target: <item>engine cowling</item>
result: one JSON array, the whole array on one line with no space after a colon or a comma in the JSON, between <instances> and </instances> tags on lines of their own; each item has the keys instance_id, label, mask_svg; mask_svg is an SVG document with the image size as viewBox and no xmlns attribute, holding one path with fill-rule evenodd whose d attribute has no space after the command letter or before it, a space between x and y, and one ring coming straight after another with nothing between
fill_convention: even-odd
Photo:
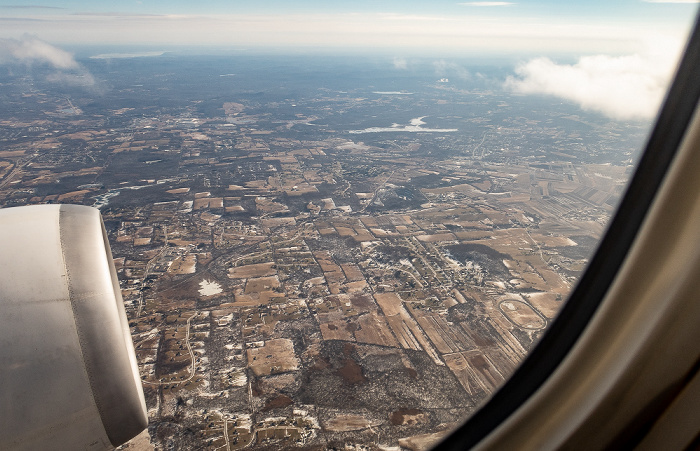
<instances>
[{"instance_id":1,"label":"engine cowling","mask_svg":"<svg viewBox=\"0 0 700 451\"><path fill-rule=\"evenodd\" d=\"M42 205L0 209L0 432L0 449L73 449L96 450L113 449L141 432L147 425L146 407L132 341L109 245L99 211L91 207L72 205Z\"/></svg>"}]
</instances>

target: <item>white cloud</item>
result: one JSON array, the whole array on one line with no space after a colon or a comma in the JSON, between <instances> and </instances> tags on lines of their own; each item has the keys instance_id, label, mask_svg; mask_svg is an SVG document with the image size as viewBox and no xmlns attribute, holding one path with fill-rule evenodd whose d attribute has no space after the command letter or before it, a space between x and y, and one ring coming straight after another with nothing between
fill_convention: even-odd
<instances>
[{"instance_id":1,"label":"white cloud","mask_svg":"<svg viewBox=\"0 0 700 451\"><path fill-rule=\"evenodd\" d=\"M393 65L395 69L405 70L408 68L408 64L406 58L396 57L392 60Z\"/></svg>"},{"instance_id":2,"label":"white cloud","mask_svg":"<svg viewBox=\"0 0 700 451\"><path fill-rule=\"evenodd\" d=\"M25 35L20 39L0 39L0 62L10 63L15 62L27 64L42 63L48 64L58 69L74 69L79 66L70 53L45 42L34 36L29 35Z\"/></svg>"},{"instance_id":3,"label":"white cloud","mask_svg":"<svg viewBox=\"0 0 700 451\"><path fill-rule=\"evenodd\" d=\"M517 93L550 95L577 103L582 109L600 112L609 117L622 120L650 119L655 116L666 91L677 60L677 52L667 50L677 49L681 46L665 47L667 51L651 51L643 55L638 54L623 56L598 55L582 57L574 65L558 64L547 58L535 58L515 68L516 75L506 78L505 87Z\"/></svg>"},{"instance_id":4,"label":"white cloud","mask_svg":"<svg viewBox=\"0 0 700 451\"><path fill-rule=\"evenodd\" d=\"M461 79L467 80L470 79L470 74L468 70L461 66L453 62L449 62L441 59L433 62L433 67L434 67L436 76L441 77L451 77L455 76Z\"/></svg>"},{"instance_id":5,"label":"white cloud","mask_svg":"<svg viewBox=\"0 0 700 451\"><path fill-rule=\"evenodd\" d=\"M95 87L96 81L89 71L75 61L73 55L34 36L25 34L19 39L0 39L0 64L22 64L31 67L35 65L48 65L55 71L45 76L47 81L66 86L77 86L89 88Z\"/></svg>"},{"instance_id":6,"label":"white cloud","mask_svg":"<svg viewBox=\"0 0 700 451\"><path fill-rule=\"evenodd\" d=\"M77 73L73 72L66 72L58 71L47 76L46 79L50 82L66 86L82 87L89 88L95 86L96 82L94 78L89 72L83 70Z\"/></svg>"}]
</instances>

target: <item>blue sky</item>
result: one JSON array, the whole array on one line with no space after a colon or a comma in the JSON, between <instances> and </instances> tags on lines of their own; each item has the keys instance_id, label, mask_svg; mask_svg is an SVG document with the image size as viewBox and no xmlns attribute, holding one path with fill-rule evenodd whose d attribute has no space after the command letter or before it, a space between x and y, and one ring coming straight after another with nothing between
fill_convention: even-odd
<instances>
[{"instance_id":1,"label":"blue sky","mask_svg":"<svg viewBox=\"0 0 700 451\"><path fill-rule=\"evenodd\" d=\"M225 1L159 0L90 0L47 1L22 5L16 0L0 0L0 38L18 39L28 33L55 44L119 44L269 47L403 49L407 52L424 53L440 52L447 53L472 52L491 53L526 52L547 54L566 53L599 53L622 54L637 51L642 41L661 36L682 39L694 17L697 4L685 2L652 2L637 0L592 0L581 2L546 0L483 1L409 0L372 1L368 0L343 1L311 0L293 2L288 0Z\"/></svg>"}]
</instances>

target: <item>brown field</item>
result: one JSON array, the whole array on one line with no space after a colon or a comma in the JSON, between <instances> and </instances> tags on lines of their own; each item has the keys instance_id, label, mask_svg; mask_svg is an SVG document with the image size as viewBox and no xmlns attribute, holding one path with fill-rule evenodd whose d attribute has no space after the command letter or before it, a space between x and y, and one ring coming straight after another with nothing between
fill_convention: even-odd
<instances>
[{"instance_id":1,"label":"brown field","mask_svg":"<svg viewBox=\"0 0 700 451\"><path fill-rule=\"evenodd\" d=\"M426 235L422 235L416 236L420 241L427 242L451 241L453 241L457 239L453 233L439 233L441 234Z\"/></svg>"},{"instance_id":2,"label":"brown field","mask_svg":"<svg viewBox=\"0 0 700 451\"><path fill-rule=\"evenodd\" d=\"M355 341L362 343L396 347L398 346L384 317L377 312L377 305L369 294L362 293L349 294L341 294L326 297L323 303L316 304L318 310L317 315L324 340L336 340Z\"/></svg>"},{"instance_id":3,"label":"brown field","mask_svg":"<svg viewBox=\"0 0 700 451\"><path fill-rule=\"evenodd\" d=\"M286 407L293 404L292 399L285 395L281 394L268 400L262 410L263 412L268 411L273 409Z\"/></svg>"},{"instance_id":4,"label":"brown field","mask_svg":"<svg viewBox=\"0 0 700 451\"><path fill-rule=\"evenodd\" d=\"M408 226L397 225L396 228L397 232L402 235L407 235L411 233L411 231Z\"/></svg>"},{"instance_id":5,"label":"brown field","mask_svg":"<svg viewBox=\"0 0 700 451\"><path fill-rule=\"evenodd\" d=\"M286 189L284 192L289 196L300 196L309 193L318 192L318 189L316 187L304 182L305 183L300 183L294 188L290 189Z\"/></svg>"},{"instance_id":6,"label":"brown field","mask_svg":"<svg viewBox=\"0 0 700 451\"><path fill-rule=\"evenodd\" d=\"M195 254L189 254L185 256L177 258L169 267L168 272L174 274L191 274L195 273L196 269L196 264L197 260Z\"/></svg>"},{"instance_id":7,"label":"brown field","mask_svg":"<svg viewBox=\"0 0 700 451\"><path fill-rule=\"evenodd\" d=\"M142 246L147 245L151 243L151 239L150 237L148 238L135 238L134 241L134 246Z\"/></svg>"},{"instance_id":8,"label":"brown field","mask_svg":"<svg viewBox=\"0 0 700 451\"><path fill-rule=\"evenodd\" d=\"M9 158L21 156L25 154L25 150L18 150L16 151L0 151L0 158Z\"/></svg>"},{"instance_id":9,"label":"brown field","mask_svg":"<svg viewBox=\"0 0 700 451\"><path fill-rule=\"evenodd\" d=\"M429 450L430 449L441 440L450 433L450 429L446 429L446 430L433 433L422 434L410 437L402 438L398 440L399 446L402 448L419 451Z\"/></svg>"},{"instance_id":10,"label":"brown field","mask_svg":"<svg viewBox=\"0 0 700 451\"><path fill-rule=\"evenodd\" d=\"M202 213L201 212L200 218L202 221L209 222L213 222L217 220L222 216L214 214L213 214L206 211ZM211 243L211 239L207 236L200 238L200 242Z\"/></svg>"},{"instance_id":11,"label":"brown field","mask_svg":"<svg viewBox=\"0 0 700 451\"><path fill-rule=\"evenodd\" d=\"M274 276L263 277L255 278L251 278L246 281L244 292L247 294L254 293L258 293L266 291L270 291L270 289L279 287L281 285L278 278L275 274Z\"/></svg>"},{"instance_id":12,"label":"brown field","mask_svg":"<svg viewBox=\"0 0 700 451\"><path fill-rule=\"evenodd\" d=\"M229 269L229 278L239 279L248 278L261 277L274 275L277 271L272 267L276 264L273 262L268 262L266 263L262 263L240 266Z\"/></svg>"},{"instance_id":13,"label":"brown field","mask_svg":"<svg viewBox=\"0 0 700 451\"><path fill-rule=\"evenodd\" d=\"M370 230L375 236L380 238L382 237L398 235L398 232L388 231L384 229L376 228L371 228Z\"/></svg>"},{"instance_id":14,"label":"brown field","mask_svg":"<svg viewBox=\"0 0 700 451\"><path fill-rule=\"evenodd\" d=\"M414 310L413 313L421 327L441 354L445 354L467 350L476 347L472 339L459 327L451 327L442 316L420 310Z\"/></svg>"},{"instance_id":15,"label":"brown field","mask_svg":"<svg viewBox=\"0 0 700 451\"><path fill-rule=\"evenodd\" d=\"M518 300L508 299L500 302L499 307L503 314L511 320L515 324L525 329L543 329L546 325L546 321L528 305Z\"/></svg>"},{"instance_id":16,"label":"brown field","mask_svg":"<svg viewBox=\"0 0 700 451\"><path fill-rule=\"evenodd\" d=\"M375 298L377 302L381 307L386 317L397 315L403 310L402 301L397 294L393 293L376 293Z\"/></svg>"},{"instance_id":17,"label":"brown field","mask_svg":"<svg viewBox=\"0 0 700 451\"><path fill-rule=\"evenodd\" d=\"M407 349L420 350L425 350L437 365L444 365L436 351L430 343L418 324L415 320L404 307L400 297L394 293L377 293L374 297L382 309L391 328L398 339L401 346Z\"/></svg>"},{"instance_id":18,"label":"brown field","mask_svg":"<svg viewBox=\"0 0 700 451\"><path fill-rule=\"evenodd\" d=\"M272 298L282 297L283 295L279 293L272 291L263 291L255 293L247 294L241 290L237 290L234 292L235 306L254 306L263 304L267 304Z\"/></svg>"},{"instance_id":19,"label":"brown field","mask_svg":"<svg viewBox=\"0 0 700 451\"><path fill-rule=\"evenodd\" d=\"M356 242L362 242L373 241L377 238L376 237L368 232L362 232L364 233L359 233L356 235L352 237Z\"/></svg>"},{"instance_id":20,"label":"brown field","mask_svg":"<svg viewBox=\"0 0 700 451\"><path fill-rule=\"evenodd\" d=\"M270 218L262 219L261 222L264 227L271 228L287 226L296 226L296 219L293 217L285 217L283 218Z\"/></svg>"},{"instance_id":21,"label":"brown field","mask_svg":"<svg viewBox=\"0 0 700 451\"><path fill-rule=\"evenodd\" d=\"M367 228L374 227L378 227L378 223L375 217L363 217L359 219ZM364 193L356 193L356 195L360 198L365 198L369 199L373 197L373 194L369 193L365 194L369 197L362 197L360 196Z\"/></svg>"},{"instance_id":22,"label":"brown field","mask_svg":"<svg viewBox=\"0 0 700 451\"><path fill-rule=\"evenodd\" d=\"M367 282L364 280L358 280L360 281L346 283L344 286L346 289L348 293L361 292L365 290L368 286Z\"/></svg>"},{"instance_id":23,"label":"brown field","mask_svg":"<svg viewBox=\"0 0 700 451\"><path fill-rule=\"evenodd\" d=\"M146 237L150 236L153 232L154 228L152 227L141 227L137 229L136 234L137 236L142 237Z\"/></svg>"},{"instance_id":24,"label":"brown field","mask_svg":"<svg viewBox=\"0 0 700 451\"><path fill-rule=\"evenodd\" d=\"M345 319L341 318L334 320L329 320L329 317L337 315L321 314L319 317L321 334L324 340L333 340L356 341L353 333L357 328L357 324L352 321L348 322Z\"/></svg>"},{"instance_id":25,"label":"brown field","mask_svg":"<svg viewBox=\"0 0 700 451\"><path fill-rule=\"evenodd\" d=\"M357 319L358 329L353 332L357 342L386 346L399 347L384 317L379 315L375 312L372 312L361 316Z\"/></svg>"},{"instance_id":26,"label":"brown field","mask_svg":"<svg viewBox=\"0 0 700 451\"><path fill-rule=\"evenodd\" d=\"M534 240L541 246L548 247L557 247L574 246L578 244L576 242L567 237L561 236L553 236L533 233L531 235Z\"/></svg>"},{"instance_id":27,"label":"brown field","mask_svg":"<svg viewBox=\"0 0 700 451\"><path fill-rule=\"evenodd\" d=\"M71 201L78 201L76 200L83 197L91 191L87 190L79 190L77 191L70 192L63 194L61 194L58 198L59 202L65 201L69 199L71 199Z\"/></svg>"},{"instance_id":28,"label":"brown field","mask_svg":"<svg viewBox=\"0 0 700 451\"><path fill-rule=\"evenodd\" d=\"M257 210L262 213L284 212L288 210L287 206L281 203L275 202L263 197L258 197L255 201Z\"/></svg>"},{"instance_id":29,"label":"brown field","mask_svg":"<svg viewBox=\"0 0 700 451\"><path fill-rule=\"evenodd\" d=\"M170 194L181 194L188 193L190 190L189 186L185 188L180 188L168 190L166 192Z\"/></svg>"},{"instance_id":30,"label":"brown field","mask_svg":"<svg viewBox=\"0 0 700 451\"><path fill-rule=\"evenodd\" d=\"M398 410L391 413L389 417L390 423L395 426L400 425L414 425L428 421L428 415L418 409L403 408Z\"/></svg>"},{"instance_id":31,"label":"brown field","mask_svg":"<svg viewBox=\"0 0 700 451\"><path fill-rule=\"evenodd\" d=\"M341 268L334 262L328 251L321 251L319 252L315 252L314 256L321 268L325 272L341 272Z\"/></svg>"},{"instance_id":32,"label":"brown field","mask_svg":"<svg viewBox=\"0 0 700 451\"><path fill-rule=\"evenodd\" d=\"M455 375L464 388L472 395L480 393L490 393L502 384L504 378L496 368L484 354L479 351L467 351L446 355L444 356L446 364Z\"/></svg>"},{"instance_id":33,"label":"brown field","mask_svg":"<svg viewBox=\"0 0 700 451\"><path fill-rule=\"evenodd\" d=\"M356 234L355 230L351 228L347 227L345 227L335 226L336 230L340 236L355 236Z\"/></svg>"},{"instance_id":34,"label":"brown field","mask_svg":"<svg viewBox=\"0 0 700 451\"><path fill-rule=\"evenodd\" d=\"M223 198L216 198L203 197L199 198L195 198L193 206L193 210L197 210L209 208L216 209L223 208ZM202 192L198 194L203 194Z\"/></svg>"},{"instance_id":35,"label":"brown field","mask_svg":"<svg viewBox=\"0 0 700 451\"><path fill-rule=\"evenodd\" d=\"M338 271L333 271L335 272L326 272L325 275L326 279L329 284L339 284L345 281L345 278L342 272Z\"/></svg>"},{"instance_id":36,"label":"brown field","mask_svg":"<svg viewBox=\"0 0 700 451\"><path fill-rule=\"evenodd\" d=\"M367 382L367 378L363 375L362 369L355 360L349 357L347 357L341 360L341 366L336 370L336 374L342 377L344 383L350 385L361 385Z\"/></svg>"},{"instance_id":37,"label":"brown field","mask_svg":"<svg viewBox=\"0 0 700 451\"><path fill-rule=\"evenodd\" d=\"M256 376L262 376L298 370L299 366L299 360L294 353L294 349L292 341L288 339L273 339L267 341L262 347L256 348L250 348L246 350L248 363L249 366Z\"/></svg>"},{"instance_id":38,"label":"brown field","mask_svg":"<svg viewBox=\"0 0 700 451\"><path fill-rule=\"evenodd\" d=\"M497 198L497 201L503 203L522 203L529 202L531 199L530 194L524 193L516 194L518 193L514 193L508 197L503 196Z\"/></svg>"},{"instance_id":39,"label":"brown field","mask_svg":"<svg viewBox=\"0 0 700 451\"><path fill-rule=\"evenodd\" d=\"M546 317L551 319L555 317L564 302L561 299L566 297L560 297L560 300L557 300L557 293L531 293L527 295L527 297L530 304Z\"/></svg>"},{"instance_id":40,"label":"brown field","mask_svg":"<svg viewBox=\"0 0 700 451\"><path fill-rule=\"evenodd\" d=\"M340 414L323 422L322 426L325 430L335 432L344 432L360 430L378 426L383 423L380 421L371 421L361 415L347 414Z\"/></svg>"}]
</instances>

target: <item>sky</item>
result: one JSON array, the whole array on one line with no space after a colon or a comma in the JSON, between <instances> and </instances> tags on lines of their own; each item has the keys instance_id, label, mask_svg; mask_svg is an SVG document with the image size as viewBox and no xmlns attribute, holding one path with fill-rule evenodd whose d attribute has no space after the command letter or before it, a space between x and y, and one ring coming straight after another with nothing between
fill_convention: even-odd
<instances>
[{"instance_id":1,"label":"sky","mask_svg":"<svg viewBox=\"0 0 700 451\"><path fill-rule=\"evenodd\" d=\"M119 48L140 46L141 56L153 56L179 45L204 50L216 47L252 51L268 49L285 52L321 50L341 55L345 53L383 54L396 71L410 70L413 57L435 57L435 64L455 65L444 57L507 57L514 63L513 74L503 81L503 88L517 95L545 95L573 102L584 108L618 120L650 120L656 113L672 75L698 8L696 0L590 0L578 2L559 0L472 1L417 0L306 0L293 2L288 0L121 0L60 0L21 4L16 0L0 0L0 64L47 64L55 68L55 82L89 86L96 81L69 50L80 45L114 45L106 57L113 58L135 55ZM468 68L458 68L463 77L471 76Z\"/></svg>"},{"instance_id":2,"label":"sky","mask_svg":"<svg viewBox=\"0 0 700 451\"><path fill-rule=\"evenodd\" d=\"M55 44L172 45L266 47L323 47L341 50L355 48L383 50L400 48L417 53L442 52L502 53L526 51L552 53L578 52L583 53L607 52L620 54L634 50L642 37L654 35L682 35L692 20L697 4L688 1L594 0L575 2L559 0L468 1L424 0L354 1L330 0L244 0L126 0L116 2L112 0L58 0L24 4L17 0L0 0L0 38L17 38L28 33Z\"/></svg>"}]
</instances>

